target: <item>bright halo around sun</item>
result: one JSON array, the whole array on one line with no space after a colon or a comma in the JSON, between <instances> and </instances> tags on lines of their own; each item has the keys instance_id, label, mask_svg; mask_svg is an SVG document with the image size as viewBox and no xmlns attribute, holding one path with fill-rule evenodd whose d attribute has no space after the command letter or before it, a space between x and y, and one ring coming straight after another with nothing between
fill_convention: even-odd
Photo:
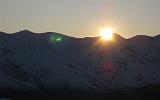
<instances>
[{"instance_id":1,"label":"bright halo around sun","mask_svg":"<svg viewBox=\"0 0 160 100\"><path fill-rule=\"evenodd\" d=\"M113 35L113 29L109 28L105 28L107 29L103 29L100 31L100 35L102 39L103 40L111 40Z\"/></svg>"}]
</instances>

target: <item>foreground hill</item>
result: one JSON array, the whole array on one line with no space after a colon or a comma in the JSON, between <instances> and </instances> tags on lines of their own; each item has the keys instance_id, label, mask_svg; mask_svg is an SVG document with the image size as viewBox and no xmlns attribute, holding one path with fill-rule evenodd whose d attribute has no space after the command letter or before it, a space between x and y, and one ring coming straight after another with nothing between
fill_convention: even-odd
<instances>
[{"instance_id":1,"label":"foreground hill","mask_svg":"<svg viewBox=\"0 0 160 100\"><path fill-rule=\"evenodd\" d=\"M126 39L116 34L113 35L113 41L103 41L98 37L76 38L67 36L57 33L48 32L39 34L25 30L12 34L7 34L0 31L0 90L39 90L55 89L78 90L97 91L106 92L118 90L125 90L129 88L139 88L144 87L148 85L159 85L160 81L160 39L159 35L152 37L140 35L129 39Z\"/></svg>"}]
</instances>

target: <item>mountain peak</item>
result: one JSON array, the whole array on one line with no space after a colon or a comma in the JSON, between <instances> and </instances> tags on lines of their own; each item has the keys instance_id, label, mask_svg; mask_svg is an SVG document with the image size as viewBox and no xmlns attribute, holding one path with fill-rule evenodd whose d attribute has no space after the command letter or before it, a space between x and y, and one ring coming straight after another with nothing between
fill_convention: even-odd
<instances>
[{"instance_id":1,"label":"mountain peak","mask_svg":"<svg viewBox=\"0 0 160 100\"><path fill-rule=\"evenodd\" d=\"M28 30L23 30L15 33L13 34L24 34L22 35L27 34L32 34L34 33Z\"/></svg>"},{"instance_id":2,"label":"mountain peak","mask_svg":"<svg viewBox=\"0 0 160 100\"><path fill-rule=\"evenodd\" d=\"M155 36L153 37L155 38L160 38L160 34L159 34Z\"/></svg>"},{"instance_id":3,"label":"mountain peak","mask_svg":"<svg viewBox=\"0 0 160 100\"><path fill-rule=\"evenodd\" d=\"M126 39L124 38L118 34L117 33L113 33L113 37L117 39Z\"/></svg>"},{"instance_id":4,"label":"mountain peak","mask_svg":"<svg viewBox=\"0 0 160 100\"><path fill-rule=\"evenodd\" d=\"M31 37L35 35L36 34L28 30L24 30L11 34L14 35L17 37L23 38L27 37Z\"/></svg>"},{"instance_id":5,"label":"mountain peak","mask_svg":"<svg viewBox=\"0 0 160 100\"><path fill-rule=\"evenodd\" d=\"M2 31L0 31L0 34L8 34Z\"/></svg>"},{"instance_id":6,"label":"mountain peak","mask_svg":"<svg viewBox=\"0 0 160 100\"><path fill-rule=\"evenodd\" d=\"M153 38L151 36L141 35L137 35L133 37L128 40L135 41L142 41L147 40L145 41L150 40Z\"/></svg>"},{"instance_id":7,"label":"mountain peak","mask_svg":"<svg viewBox=\"0 0 160 100\"><path fill-rule=\"evenodd\" d=\"M11 34L0 31L0 37L4 37L9 35Z\"/></svg>"},{"instance_id":8,"label":"mountain peak","mask_svg":"<svg viewBox=\"0 0 160 100\"><path fill-rule=\"evenodd\" d=\"M114 40L121 42L125 42L126 40L126 39L119 35L120 34L114 33L113 32L113 36Z\"/></svg>"},{"instance_id":9,"label":"mountain peak","mask_svg":"<svg viewBox=\"0 0 160 100\"><path fill-rule=\"evenodd\" d=\"M28 30L23 30L16 33L34 33Z\"/></svg>"}]
</instances>

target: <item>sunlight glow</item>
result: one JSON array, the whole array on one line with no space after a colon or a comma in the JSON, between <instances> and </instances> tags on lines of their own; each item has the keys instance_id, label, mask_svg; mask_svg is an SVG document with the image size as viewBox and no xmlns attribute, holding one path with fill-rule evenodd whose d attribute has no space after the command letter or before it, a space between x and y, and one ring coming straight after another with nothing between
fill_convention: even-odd
<instances>
[{"instance_id":1,"label":"sunlight glow","mask_svg":"<svg viewBox=\"0 0 160 100\"><path fill-rule=\"evenodd\" d=\"M111 40L112 39L113 31L111 28L105 28L107 29L103 29L100 31L100 35L102 39L103 40Z\"/></svg>"}]
</instances>

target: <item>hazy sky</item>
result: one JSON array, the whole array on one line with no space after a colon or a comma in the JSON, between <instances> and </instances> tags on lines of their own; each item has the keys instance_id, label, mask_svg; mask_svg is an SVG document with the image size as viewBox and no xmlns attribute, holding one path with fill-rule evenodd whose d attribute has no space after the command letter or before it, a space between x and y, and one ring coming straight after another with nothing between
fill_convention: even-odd
<instances>
[{"instance_id":1,"label":"hazy sky","mask_svg":"<svg viewBox=\"0 0 160 100\"><path fill-rule=\"evenodd\" d=\"M64 33L64 34L78 37L93 36L97 36L99 32L100 28L107 27L112 27L115 32L125 37L130 37L138 34L155 35L160 34L160 0L0 0L0 31L12 33L22 30L26 29L30 30L34 32L44 32L48 31L55 32Z\"/></svg>"}]
</instances>

